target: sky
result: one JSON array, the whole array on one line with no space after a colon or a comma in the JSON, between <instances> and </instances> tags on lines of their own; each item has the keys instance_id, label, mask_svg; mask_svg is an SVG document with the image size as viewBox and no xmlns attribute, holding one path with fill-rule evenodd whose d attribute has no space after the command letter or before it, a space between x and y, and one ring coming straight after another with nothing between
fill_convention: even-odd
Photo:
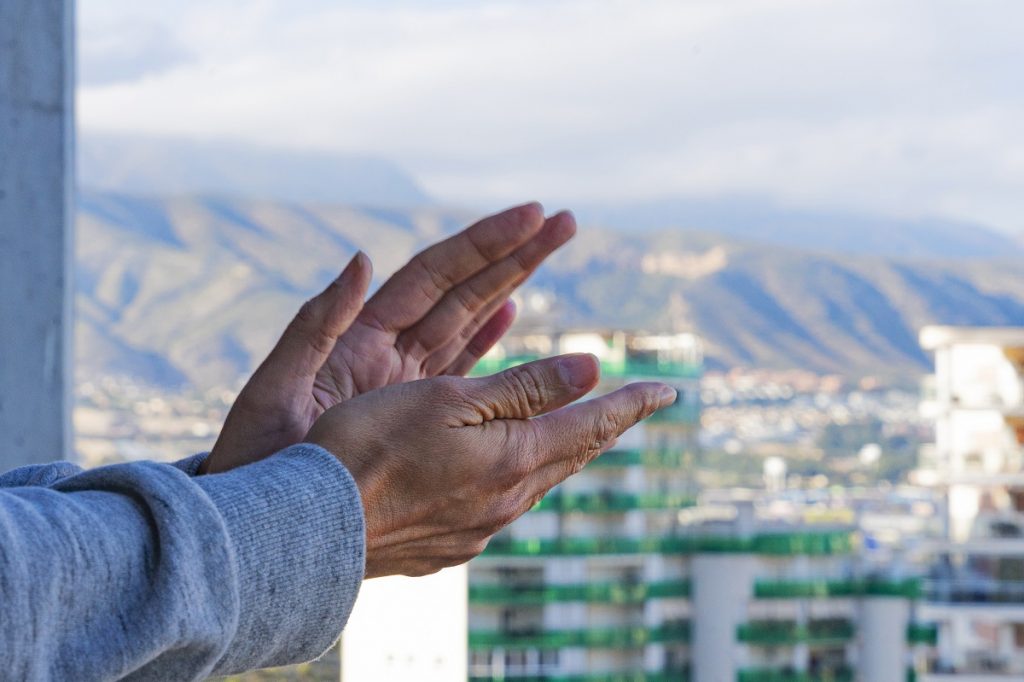
<instances>
[{"instance_id":1,"label":"sky","mask_svg":"<svg viewBox=\"0 0 1024 682\"><path fill-rule=\"evenodd\" d=\"M526 0L515 2L451 0L79 0L79 126L84 131L234 140L278 148L327 151L383 157L407 169L433 195L447 202L476 206L505 205L532 198L562 202L624 202L670 197L760 197L786 207L861 211L896 217L944 217L1024 234L1024 2L1007 0Z\"/></svg>"}]
</instances>

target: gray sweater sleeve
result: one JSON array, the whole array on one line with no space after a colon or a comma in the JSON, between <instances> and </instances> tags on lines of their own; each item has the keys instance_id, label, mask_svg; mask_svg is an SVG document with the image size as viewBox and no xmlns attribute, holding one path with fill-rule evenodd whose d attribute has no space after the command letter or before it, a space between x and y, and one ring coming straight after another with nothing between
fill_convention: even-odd
<instances>
[{"instance_id":1,"label":"gray sweater sleeve","mask_svg":"<svg viewBox=\"0 0 1024 682\"><path fill-rule=\"evenodd\" d=\"M330 453L311 445L297 445L257 463L222 474L193 477L200 456L173 465L142 462L104 467L84 472L67 463L18 469L0 478L0 655L4 676L21 680L194 679L311 659L323 653L338 638L351 610L364 574L364 523L358 489L348 471Z\"/></svg>"}]
</instances>

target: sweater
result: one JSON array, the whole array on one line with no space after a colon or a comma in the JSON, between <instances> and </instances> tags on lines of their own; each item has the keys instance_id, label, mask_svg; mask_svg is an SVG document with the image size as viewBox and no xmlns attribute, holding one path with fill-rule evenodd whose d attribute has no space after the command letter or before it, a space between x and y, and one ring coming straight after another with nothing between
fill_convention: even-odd
<instances>
[{"instance_id":1,"label":"sweater","mask_svg":"<svg viewBox=\"0 0 1024 682\"><path fill-rule=\"evenodd\" d=\"M222 474L196 476L203 454L172 464L136 462L85 470L66 462L18 468L0 477L0 678L14 680L191 680L308 660L323 654L338 638L352 609L365 571L364 517L358 490L349 472L333 455L316 446L301 443L263 460Z\"/></svg>"}]
</instances>

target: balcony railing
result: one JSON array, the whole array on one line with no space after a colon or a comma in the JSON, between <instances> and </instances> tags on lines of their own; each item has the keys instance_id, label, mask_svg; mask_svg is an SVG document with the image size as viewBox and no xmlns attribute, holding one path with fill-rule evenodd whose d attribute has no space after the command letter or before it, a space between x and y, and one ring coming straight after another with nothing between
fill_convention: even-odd
<instances>
[{"instance_id":1,"label":"balcony railing","mask_svg":"<svg viewBox=\"0 0 1024 682\"><path fill-rule=\"evenodd\" d=\"M813 531L757 535L752 537L713 536L657 537L635 538L574 538L528 539L494 538L485 551L483 556L541 556L564 555L627 554L649 553L660 554L738 553L784 556L850 554L854 547L854 535L847 531L812 532Z\"/></svg>"},{"instance_id":2,"label":"balcony railing","mask_svg":"<svg viewBox=\"0 0 1024 682\"><path fill-rule=\"evenodd\" d=\"M771 668L763 667L741 669L738 673L736 682L853 682L855 674L852 668L848 667L817 671L799 671L787 668Z\"/></svg>"},{"instance_id":3,"label":"balcony railing","mask_svg":"<svg viewBox=\"0 0 1024 682\"><path fill-rule=\"evenodd\" d=\"M953 579L951 580L932 580L924 583L923 594L928 601L947 603L999 604L1024 604L1024 581L1010 581L983 579Z\"/></svg>"},{"instance_id":4,"label":"balcony railing","mask_svg":"<svg viewBox=\"0 0 1024 682\"><path fill-rule=\"evenodd\" d=\"M588 468L611 468L635 466L642 466L656 468L677 468L683 465L686 453L678 450L656 450L622 449L620 450L610 450L588 464Z\"/></svg>"},{"instance_id":5,"label":"balcony railing","mask_svg":"<svg viewBox=\"0 0 1024 682\"><path fill-rule=\"evenodd\" d=\"M555 649L571 647L626 649L639 647L653 643L690 642L690 625L688 621L675 621L656 627L616 627L569 630L533 630L514 632L470 630L468 643L471 650L490 649L498 647L506 649Z\"/></svg>"},{"instance_id":6,"label":"balcony railing","mask_svg":"<svg viewBox=\"0 0 1024 682\"><path fill-rule=\"evenodd\" d=\"M683 378L690 379L702 376L702 365L680 362L661 362L651 359L631 358L623 361L601 360L601 376L608 378L655 378L660 379ZM489 375L522 364L542 359L541 355L519 355L502 358L483 357L472 370L475 375Z\"/></svg>"},{"instance_id":7,"label":"balcony railing","mask_svg":"<svg viewBox=\"0 0 1024 682\"><path fill-rule=\"evenodd\" d=\"M933 646L937 645L938 639L938 625L934 623L910 623L907 627L906 639L908 643L915 644L924 644Z\"/></svg>"},{"instance_id":8,"label":"balcony railing","mask_svg":"<svg viewBox=\"0 0 1024 682\"><path fill-rule=\"evenodd\" d=\"M530 605L540 605L553 602L585 602L619 604L636 604L652 599L682 597L690 596L691 584L689 580L675 580L630 585L619 583L608 583L532 586L478 585L469 585L469 602L475 604Z\"/></svg>"},{"instance_id":9,"label":"balcony railing","mask_svg":"<svg viewBox=\"0 0 1024 682\"><path fill-rule=\"evenodd\" d=\"M615 673L596 673L572 675L514 675L504 674L497 678L493 676L469 676L469 682L494 682L495 678L506 682L689 682L691 675L689 668L678 668L670 670L654 672L636 671L627 671Z\"/></svg>"},{"instance_id":10,"label":"balcony railing","mask_svg":"<svg viewBox=\"0 0 1024 682\"><path fill-rule=\"evenodd\" d=\"M695 506L697 500L692 496L674 493L652 493L632 494L608 491L589 493L571 493L555 492L544 497L532 510L539 511L578 512L595 514L604 513L615 513L633 510L669 510Z\"/></svg>"},{"instance_id":11,"label":"balcony railing","mask_svg":"<svg viewBox=\"0 0 1024 682\"><path fill-rule=\"evenodd\" d=\"M869 578L865 579L826 580L819 579L797 580L760 580L755 585L754 596L761 599L826 598L860 597L865 596L894 596L915 599L921 596L922 584L919 579L887 580Z\"/></svg>"},{"instance_id":12,"label":"balcony railing","mask_svg":"<svg viewBox=\"0 0 1024 682\"><path fill-rule=\"evenodd\" d=\"M753 621L740 625L737 629L737 639L742 642L764 646L783 646L804 643L821 645L846 643L855 636L855 625L847 619L810 620L805 626L791 620L771 620Z\"/></svg>"}]
</instances>

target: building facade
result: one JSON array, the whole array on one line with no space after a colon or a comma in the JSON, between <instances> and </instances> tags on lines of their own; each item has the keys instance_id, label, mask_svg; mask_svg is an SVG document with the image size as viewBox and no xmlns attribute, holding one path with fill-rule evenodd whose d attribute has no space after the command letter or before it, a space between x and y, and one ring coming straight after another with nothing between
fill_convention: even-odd
<instances>
[{"instance_id":1,"label":"building facade","mask_svg":"<svg viewBox=\"0 0 1024 682\"><path fill-rule=\"evenodd\" d=\"M986 681L1024 679L1024 439L1024 328L983 328L925 327L920 334L921 345L935 356L935 375L928 384L922 409L936 421L935 444L922 452L921 468L913 474L916 483L941 489L946 499L946 539L935 546L923 615L938 623L938 649L933 659L922 662L923 679Z\"/></svg>"},{"instance_id":2,"label":"building facade","mask_svg":"<svg viewBox=\"0 0 1024 682\"><path fill-rule=\"evenodd\" d=\"M516 337L483 361L481 371L489 372L546 355L568 352L594 352L603 364L602 390L611 390L629 380L658 379L678 387L678 403L632 431L612 450L551 492L540 504L493 539L486 552L469 564L468 673L469 680L576 682L656 682L671 680L762 682L835 682L858 679L873 682L904 682L911 674L914 657L928 658L935 645L935 628L917 621L921 582L913 577L900 577L890 566L872 567L860 560L858 527L852 514L846 523L810 523L802 517L803 503L789 504L797 513L781 516L775 511L781 496L765 491L698 491L694 478L698 465L700 342L690 335L646 336L623 333L576 332Z\"/></svg>"},{"instance_id":3,"label":"building facade","mask_svg":"<svg viewBox=\"0 0 1024 682\"><path fill-rule=\"evenodd\" d=\"M643 671L650 680L677 679L689 670L689 608L690 580L688 559L673 549L678 512L694 505L696 491L692 477L697 441L701 355L699 340L691 334L651 335L581 331L576 332L524 334L504 341L477 369L487 373L539 357L572 352L591 352L601 361L602 379L598 392L610 391L632 380L656 379L673 385L680 393L676 403L622 437L616 450L604 454L578 474L557 487L532 510L493 539L484 555L469 564L469 679L512 679L594 680Z\"/></svg>"}]
</instances>

